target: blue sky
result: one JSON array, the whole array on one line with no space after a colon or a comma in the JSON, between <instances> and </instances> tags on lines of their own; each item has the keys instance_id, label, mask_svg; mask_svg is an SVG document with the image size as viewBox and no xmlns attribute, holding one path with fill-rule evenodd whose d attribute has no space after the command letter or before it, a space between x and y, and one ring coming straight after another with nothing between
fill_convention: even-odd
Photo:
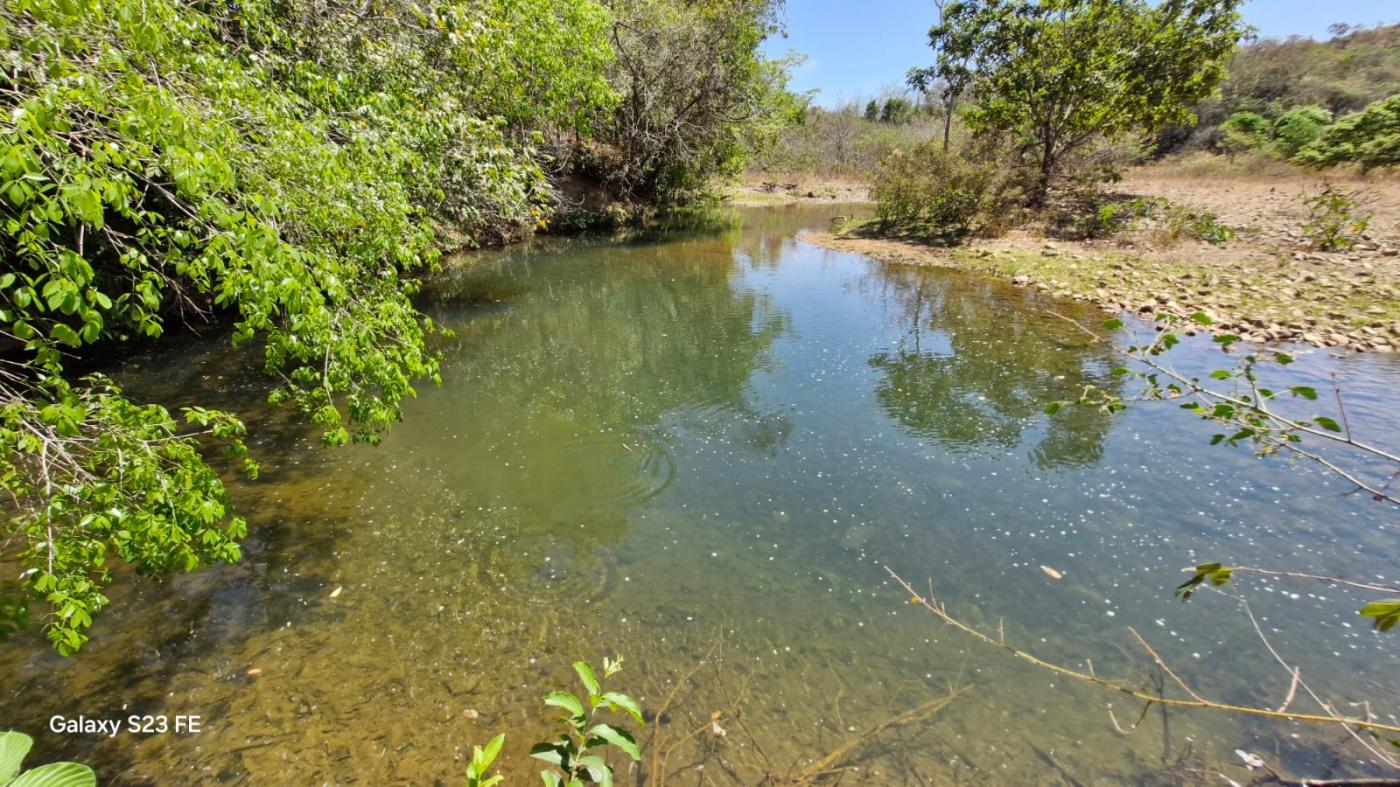
<instances>
[{"instance_id":1,"label":"blue sky","mask_svg":"<svg viewBox=\"0 0 1400 787\"><path fill-rule=\"evenodd\" d=\"M770 40L764 46L769 55L780 55L792 49L807 55L807 61L795 70L792 86L797 91L819 88L818 103L829 106L855 98L869 98L879 93L884 86L900 86L909 67L926 64L930 57L926 42L926 32L934 17L930 0L786 0L787 37ZM1295 34L1326 38L1330 23L1369 24L1400 21L1400 9L1393 0L1249 0L1243 9L1247 22L1256 26L1263 37L1284 37Z\"/></svg>"}]
</instances>

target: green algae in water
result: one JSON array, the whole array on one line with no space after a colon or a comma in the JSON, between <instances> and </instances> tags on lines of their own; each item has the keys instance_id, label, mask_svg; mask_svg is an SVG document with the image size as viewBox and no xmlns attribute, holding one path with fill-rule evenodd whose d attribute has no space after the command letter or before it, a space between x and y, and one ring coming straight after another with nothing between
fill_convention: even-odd
<instances>
[{"instance_id":1,"label":"green algae in water","mask_svg":"<svg viewBox=\"0 0 1400 787\"><path fill-rule=\"evenodd\" d=\"M61 660L34 635L0 649L0 719L37 737L36 758L87 760L107 783L456 783L472 747L505 730L508 782L534 781L525 748L551 730L543 694L574 685L570 661L622 654L627 668L613 680L654 712L682 676L690 676L664 722L677 731L702 727L717 709L728 735L703 734L669 760L673 784L748 784L824 754L868 727L961 685L975 688L928 722L894 730L864 752L845 782L872 784L1197 781L1188 768L1248 750L1299 774L1363 772L1328 732L1206 714L1150 714L1134 736L1116 734L1107 711L1128 724L1138 708L984 649L912 607L880 567L932 582L954 613L1047 657L1152 681L1125 628L1132 624L1207 695L1276 707L1287 687L1229 601L1209 593L1185 606L1171 598L1180 568L1209 558L1385 580L1394 517L1311 470L1208 446L1208 428L1175 412L1142 408L1114 417L1072 407L1046 417L1043 404L1113 380L1113 360L1045 307L1095 322L1102 316L979 276L892 267L802 244L795 235L845 208L745 211L743 229L628 239L555 241L465 259L426 292L424 306L454 334L443 342L443 387L425 387L384 445L325 451L292 417L263 409L257 359L211 342L130 362L126 385L163 401L186 395L240 409L253 421L265 477L235 490L254 527L243 562L161 582L120 580L84 654ZM1343 590L1251 583L1246 587L1272 637L1324 695L1364 697L1384 716L1400 697L1394 644L1355 618L1361 599ZM1394 439L1400 364L1381 356L1332 360L1319 352L1288 370L1303 379L1340 375L1357 422ZM202 714L201 735L77 739L45 732L52 715ZM1183 347L1182 363L1211 365L1210 349Z\"/></svg>"}]
</instances>

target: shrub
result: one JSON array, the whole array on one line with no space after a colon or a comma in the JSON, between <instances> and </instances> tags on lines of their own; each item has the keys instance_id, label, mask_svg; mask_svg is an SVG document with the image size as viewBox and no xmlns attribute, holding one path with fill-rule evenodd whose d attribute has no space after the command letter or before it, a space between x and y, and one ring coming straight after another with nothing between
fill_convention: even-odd
<instances>
[{"instance_id":1,"label":"shrub","mask_svg":"<svg viewBox=\"0 0 1400 787\"><path fill-rule=\"evenodd\" d=\"M1295 163L1308 166L1323 167L1351 163L1359 164L1363 171L1390 166L1400 165L1400 93L1373 103L1361 112L1346 115L1329 127L1315 140L1300 151L1293 159Z\"/></svg>"},{"instance_id":2,"label":"shrub","mask_svg":"<svg viewBox=\"0 0 1400 787\"><path fill-rule=\"evenodd\" d=\"M1261 147L1268 139L1270 131L1270 122L1261 115L1248 111L1232 114L1220 127L1222 134L1221 145L1227 153L1233 155L1237 153Z\"/></svg>"},{"instance_id":3,"label":"shrub","mask_svg":"<svg viewBox=\"0 0 1400 787\"><path fill-rule=\"evenodd\" d=\"M1320 137L1325 129L1332 121L1333 117L1331 112L1321 107L1313 105L1294 108L1283 114L1273 125L1272 136L1275 147L1284 158L1292 158L1302 149Z\"/></svg>"},{"instance_id":4,"label":"shrub","mask_svg":"<svg viewBox=\"0 0 1400 787\"><path fill-rule=\"evenodd\" d=\"M877 203L877 219L882 229L899 231L946 243L956 243L970 236L988 233L1000 224L1010 204L1006 197L1008 189L1005 177L993 161L966 149L944 153L938 143L926 142L908 151L897 150L886 158L875 175L871 192Z\"/></svg>"},{"instance_id":5,"label":"shrub","mask_svg":"<svg viewBox=\"0 0 1400 787\"><path fill-rule=\"evenodd\" d=\"M1368 227L1370 217L1359 212L1359 194L1355 192L1346 192L1327 186L1320 193L1303 195L1301 199L1308 208L1310 216L1309 221L1303 228L1304 235L1316 249L1324 251L1347 250L1354 248Z\"/></svg>"}]
</instances>

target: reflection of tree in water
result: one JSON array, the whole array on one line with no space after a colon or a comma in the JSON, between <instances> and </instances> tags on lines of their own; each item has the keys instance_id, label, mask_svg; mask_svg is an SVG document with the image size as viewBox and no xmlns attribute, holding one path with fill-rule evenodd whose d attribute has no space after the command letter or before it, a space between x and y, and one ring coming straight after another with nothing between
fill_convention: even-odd
<instances>
[{"instance_id":1,"label":"reflection of tree in water","mask_svg":"<svg viewBox=\"0 0 1400 787\"><path fill-rule=\"evenodd\" d=\"M444 349L444 387L431 403L447 413L434 419L410 417L401 429L409 432L430 421L460 437L438 449L430 435L406 461L418 462L470 502L518 511L520 526L605 543L621 536L627 510L663 490L677 472L670 455L673 428L718 429L730 424L749 434L754 451L773 451L789 432L781 414L755 412L749 401L749 380L767 360L773 341L786 330L787 319L775 310L767 296L735 285L733 233L656 243L639 242L609 246L567 245L564 255L506 259L453 282L468 307L446 307L435 316L457 334Z\"/></svg>"},{"instance_id":2,"label":"reflection of tree in water","mask_svg":"<svg viewBox=\"0 0 1400 787\"><path fill-rule=\"evenodd\" d=\"M1039 296L989 279L937 271L886 268L877 273L885 302L906 330L894 350L873 355L868 363L885 374L876 389L877 399L888 414L916 435L936 440L956 450L1011 449L1021 443L1024 432L1043 423L1044 435L1031 451L1041 468L1084 466L1099 461L1111 419L1093 408L1065 407L1052 416L1043 415L1048 402L1077 398L1087 384L1113 388L1110 358L1104 350L1035 302ZM1059 305L1052 308L1073 312L1069 315L1092 321L1085 308Z\"/></svg>"}]
</instances>

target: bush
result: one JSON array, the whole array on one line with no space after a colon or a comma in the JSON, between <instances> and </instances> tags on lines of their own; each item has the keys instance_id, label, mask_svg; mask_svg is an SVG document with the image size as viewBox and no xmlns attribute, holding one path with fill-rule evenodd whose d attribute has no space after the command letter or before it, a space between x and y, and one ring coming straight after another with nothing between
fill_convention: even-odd
<instances>
[{"instance_id":1,"label":"bush","mask_svg":"<svg viewBox=\"0 0 1400 787\"><path fill-rule=\"evenodd\" d=\"M1359 164L1363 171L1400 164L1400 93L1367 106L1365 110L1344 116L1295 156L1293 162L1307 166L1322 167L1351 163Z\"/></svg>"},{"instance_id":2,"label":"bush","mask_svg":"<svg viewBox=\"0 0 1400 787\"><path fill-rule=\"evenodd\" d=\"M1231 155L1248 150L1259 148L1268 140L1270 132L1270 122L1264 117L1256 113L1247 111L1234 113L1219 127L1222 133L1221 146Z\"/></svg>"},{"instance_id":3,"label":"bush","mask_svg":"<svg viewBox=\"0 0 1400 787\"><path fill-rule=\"evenodd\" d=\"M1312 105L1294 108L1283 114L1273 125L1272 136L1275 147L1284 158L1292 158L1302 149L1320 137L1325 129L1332 121L1333 117L1331 112L1319 106Z\"/></svg>"},{"instance_id":4,"label":"bush","mask_svg":"<svg viewBox=\"0 0 1400 787\"><path fill-rule=\"evenodd\" d=\"M883 230L892 230L952 244L971 236L988 234L1003 223L1011 203L1008 199L1008 183L1000 168L989 158L971 151L955 149L944 154L939 143L926 142L908 151L898 150L888 156L875 174L871 193L877 204L877 220Z\"/></svg>"},{"instance_id":5,"label":"bush","mask_svg":"<svg viewBox=\"0 0 1400 787\"><path fill-rule=\"evenodd\" d=\"M1359 213L1359 194L1355 192L1344 192L1328 186L1320 193L1303 195L1302 200L1309 209L1310 219L1303 229L1304 234L1316 249L1324 251L1348 250L1354 247L1369 226L1369 216Z\"/></svg>"}]
</instances>

